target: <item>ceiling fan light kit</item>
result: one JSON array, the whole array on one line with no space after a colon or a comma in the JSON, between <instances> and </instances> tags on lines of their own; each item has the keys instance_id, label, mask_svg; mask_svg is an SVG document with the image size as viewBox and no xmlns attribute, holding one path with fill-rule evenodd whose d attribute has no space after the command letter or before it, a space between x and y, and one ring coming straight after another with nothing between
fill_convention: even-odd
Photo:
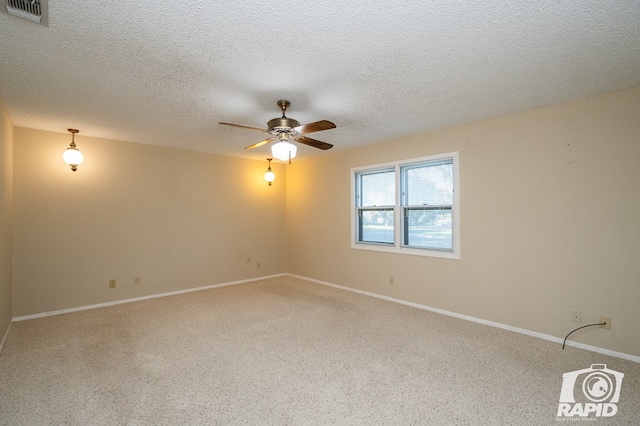
<instances>
[{"instance_id":1,"label":"ceiling fan light kit","mask_svg":"<svg viewBox=\"0 0 640 426\"><path fill-rule=\"evenodd\" d=\"M280 108L283 116L272 119L268 121L266 130L254 127L247 126L224 122L219 122L219 124L270 133L271 137L254 144L246 147L245 149L254 149L277 140L278 142L272 146L272 155L276 158L283 161L289 161L296 156L297 150L297 146L289 141L289 138L297 142L323 150L328 150L334 145L304 136L304 134L336 128L335 124L327 120L323 120L302 125L297 120L286 117L286 109L290 106L290 102L285 100L281 100L276 103Z\"/></svg>"},{"instance_id":2,"label":"ceiling fan light kit","mask_svg":"<svg viewBox=\"0 0 640 426\"><path fill-rule=\"evenodd\" d=\"M290 164L291 159L295 158L297 153L297 146L289 142L286 134L281 132L278 136L278 142L272 145L271 149L273 157L283 161L289 161Z\"/></svg>"}]
</instances>

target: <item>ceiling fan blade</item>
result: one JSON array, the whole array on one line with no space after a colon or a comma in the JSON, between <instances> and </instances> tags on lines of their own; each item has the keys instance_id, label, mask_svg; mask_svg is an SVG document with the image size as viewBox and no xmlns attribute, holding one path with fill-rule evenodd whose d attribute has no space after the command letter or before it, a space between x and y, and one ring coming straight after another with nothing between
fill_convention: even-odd
<instances>
[{"instance_id":1,"label":"ceiling fan blade","mask_svg":"<svg viewBox=\"0 0 640 426\"><path fill-rule=\"evenodd\" d=\"M295 127L294 130L301 134L305 134L319 131L331 129L336 128L335 124L327 120L322 120L316 122L310 123Z\"/></svg>"},{"instance_id":2,"label":"ceiling fan blade","mask_svg":"<svg viewBox=\"0 0 640 426\"><path fill-rule=\"evenodd\" d=\"M276 139L277 138L268 138L252 145L245 147L245 149L253 149L264 145Z\"/></svg>"},{"instance_id":3,"label":"ceiling fan blade","mask_svg":"<svg viewBox=\"0 0 640 426\"><path fill-rule=\"evenodd\" d=\"M224 122L219 122L218 124L226 125L236 127L253 130L264 132L267 132L267 130L259 128L242 125Z\"/></svg>"},{"instance_id":4,"label":"ceiling fan blade","mask_svg":"<svg viewBox=\"0 0 640 426\"><path fill-rule=\"evenodd\" d=\"M334 146L331 144L314 139L304 136L296 136L294 137L293 137L297 142L317 148L324 150L328 150Z\"/></svg>"}]
</instances>

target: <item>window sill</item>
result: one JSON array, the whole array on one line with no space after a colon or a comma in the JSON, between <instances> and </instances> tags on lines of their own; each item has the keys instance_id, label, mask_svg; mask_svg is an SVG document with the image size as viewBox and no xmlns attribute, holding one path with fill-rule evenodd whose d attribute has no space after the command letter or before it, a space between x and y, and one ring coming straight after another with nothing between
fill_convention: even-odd
<instances>
[{"instance_id":1,"label":"window sill","mask_svg":"<svg viewBox=\"0 0 640 426\"><path fill-rule=\"evenodd\" d=\"M352 243L351 248L353 249L373 251L383 252L407 255L411 255L427 257L442 258L447 259L460 260L460 253L453 251L445 251L405 247L401 247L371 243Z\"/></svg>"}]
</instances>

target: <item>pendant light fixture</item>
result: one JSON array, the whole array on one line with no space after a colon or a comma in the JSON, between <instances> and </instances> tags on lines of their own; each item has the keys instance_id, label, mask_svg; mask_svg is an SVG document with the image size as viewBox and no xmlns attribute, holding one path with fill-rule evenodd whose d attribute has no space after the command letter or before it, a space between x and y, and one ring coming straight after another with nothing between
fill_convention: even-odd
<instances>
[{"instance_id":1,"label":"pendant light fixture","mask_svg":"<svg viewBox=\"0 0 640 426\"><path fill-rule=\"evenodd\" d=\"M71 170L75 172L77 170L77 166L81 164L84 158L82 153L77 149L74 139L75 134L79 132L77 129L67 129L72 135L72 141L69 147L63 154L63 159L71 168Z\"/></svg>"},{"instance_id":2,"label":"pendant light fixture","mask_svg":"<svg viewBox=\"0 0 640 426\"><path fill-rule=\"evenodd\" d=\"M267 158L268 164L268 168L264 175L265 182L266 181L267 181L269 186L272 186L272 183L275 179L275 175L271 169L270 164L270 163L272 160L272 158Z\"/></svg>"}]
</instances>

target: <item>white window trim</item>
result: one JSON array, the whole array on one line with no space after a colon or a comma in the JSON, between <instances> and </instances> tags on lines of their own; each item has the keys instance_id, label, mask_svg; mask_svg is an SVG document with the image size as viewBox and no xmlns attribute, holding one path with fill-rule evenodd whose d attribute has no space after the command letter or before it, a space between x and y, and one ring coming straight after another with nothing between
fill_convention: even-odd
<instances>
[{"instance_id":1,"label":"white window trim","mask_svg":"<svg viewBox=\"0 0 640 426\"><path fill-rule=\"evenodd\" d=\"M458 151L430 156L353 168L350 171L351 193L351 248L356 249L383 252L451 259L461 259L460 240L460 205L459 164ZM453 249L449 251L403 247L401 243L402 217L400 171L401 166L422 162L432 161L452 158L453 164L453 176L454 198L452 211L453 229L452 241ZM395 182L396 188L394 214L394 245L370 243L357 241L357 216L358 210L356 200L356 174L360 172L387 168L394 167L396 177Z\"/></svg>"}]
</instances>

